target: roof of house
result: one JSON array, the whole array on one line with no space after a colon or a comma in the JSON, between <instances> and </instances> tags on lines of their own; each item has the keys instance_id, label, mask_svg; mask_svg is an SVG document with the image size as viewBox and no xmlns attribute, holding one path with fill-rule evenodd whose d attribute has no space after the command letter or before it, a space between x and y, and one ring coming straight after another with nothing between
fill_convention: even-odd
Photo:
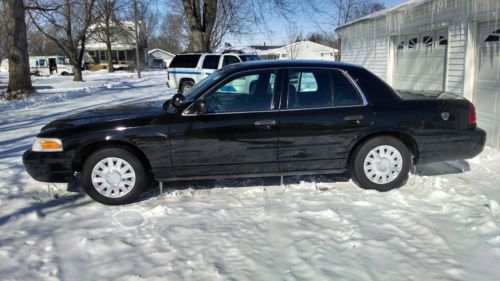
<instances>
[{"instance_id":1,"label":"roof of house","mask_svg":"<svg viewBox=\"0 0 500 281\"><path fill-rule=\"evenodd\" d=\"M428 2L433 1L437 1L435 0L408 0L404 2L391 8L386 9L375 12L354 20L346 23L338 27L337 27L335 31L337 31L351 25L362 22L381 17L386 16L386 15L396 11L405 10L410 9Z\"/></svg>"},{"instance_id":2,"label":"roof of house","mask_svg":"<svg viewBox=\"0 0 500 281\"><path fill-rule=\"evenodd\" d=\"M171 56L175 56L175 54L169 52L158 48L154 49L153 49L149 51L148 50L148 54L149 54L159 51Z\"/></svg>"},{"instance_id":3,"label":"roof of house","mask_svg":"<svg viewBox=\"0 0 500 281\"><path fill-rule=\"evenodd\" d=\"M282 46L275 48L263 50L261 51L267 51L264 53L277 53L288 50L287 49L287 48L291 48L294 46L301 44L309 44L318 45L325 48L326 49L331 49L335 54L339 50L325 45L310 41L306 40L303 41L301 41L295 42L291 44Z\"/></svg>"}]
</instances>

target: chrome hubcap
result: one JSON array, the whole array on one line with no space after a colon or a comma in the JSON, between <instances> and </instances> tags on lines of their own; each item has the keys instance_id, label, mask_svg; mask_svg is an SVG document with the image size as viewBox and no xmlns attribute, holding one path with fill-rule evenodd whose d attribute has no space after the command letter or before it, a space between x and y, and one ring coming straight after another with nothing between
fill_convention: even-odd
<instances>
[{"instance_id":1,"label":"chrome hubcap","mask_svg":"<svg viewBox=\"0 0 500 281\"><path fill-rule=\"evenodd\" d=\"M398 177L401 172L403 164L403 160L400 152L395 148L391 146L387 145L382 145L376 147L369 151L364 161L364 165L363 165L365 174L369 180L377 184L386 184L391 182Z\"/></svg>"},{"instance_id":2,"label":"chrome hubcap","mask_svg":"<svg viewBox=\"0 0 500 281\"><path fill-rule=\"evenodd\" d=\"M93 169L91 174L93 186L100 194L109 198L119 198L124 196L130 192L135 185L136 177L135 172L131 165L126 161L120 158L114 157L109 157L103 159L96 164Z\"/></svg>"},{"instance_id":3,"label":"chrome hubcap","mask_svg":"<svg viewBox=\"0 0 500 281\"><path fill-rule=\"evenodd\" d=\"M185 85L183 88L183 93L187 93L192 87L191 85Z\"/></svg>"}]
</instances>

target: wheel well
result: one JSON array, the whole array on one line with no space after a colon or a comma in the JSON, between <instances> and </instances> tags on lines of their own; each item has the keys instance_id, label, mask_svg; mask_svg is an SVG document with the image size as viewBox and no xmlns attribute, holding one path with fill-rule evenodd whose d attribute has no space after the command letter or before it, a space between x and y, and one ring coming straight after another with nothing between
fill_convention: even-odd
<instances>
[{"instance_id":1,"label":"wheel well","mask_svg":"<svg viewBox=\"0 0 500 281\"><path fill-rule=\"evenodd\" d=\"M388 136L393 137L403 142L413 155L414 162L416 163L419 157L419 153L418 146L414 138L407 134L402 132L378 132L376 133L370 134L366 136L357 141L350 151L348 161L350 162L354 153L359 146L370 139L381 136Z\"/></svg>"},{"instance_id":2,"label":"wheel well","mask_svg":"<svg viewBox=\"0 0 500 281\"><path fill-rule=\"evenodd\" d=\"M125 149L136 155L143 164L146 170L149 171L151 170L151 166L145 154L136 147L126 142L120 141L100 141L89 144L77 151L75 157L73 161L73 171L81 171L84 163L88 156L89 156L96 151L103 148L111 147L115 147Z\"/></svg>"}]
</instances>

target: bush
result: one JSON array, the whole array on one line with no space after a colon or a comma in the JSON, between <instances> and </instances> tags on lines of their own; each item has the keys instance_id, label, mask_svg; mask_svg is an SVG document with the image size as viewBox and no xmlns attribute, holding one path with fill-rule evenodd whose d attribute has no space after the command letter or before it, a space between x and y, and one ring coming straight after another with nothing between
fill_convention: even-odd
<instances>
[{"instance_id":1,"label":"bush","mask_svg":"<svg viewBox=\"0 0 500 281\"><path fill-rule=\"evenodd\" d=\"M90 66L89 70L93 72L105 69L106 69L108 68L104 65L100 64L98 64Z\"/></svg>"}]
</instances>

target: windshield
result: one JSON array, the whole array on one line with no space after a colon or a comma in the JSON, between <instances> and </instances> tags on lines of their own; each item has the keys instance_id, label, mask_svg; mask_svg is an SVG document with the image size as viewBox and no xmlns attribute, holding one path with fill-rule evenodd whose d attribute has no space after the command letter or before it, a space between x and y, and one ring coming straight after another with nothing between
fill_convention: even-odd
<instances>
[{"instance_id":1,"label":"windshield","mask_svg":"<svg viewBox=\"0 0 500 281\"><path fill-rule=\"evenodd\" d=\"M187 101L191 101L195 99L198 95L215 82L219 80L224 76L225 70L226 69L221 69L214 72L202 80L198 83L185 94L185 98Z\"/></svg>"},{"instance_id":2,"label":"windshield","mask_svg":"<svg viewBox=\"0 0 500 281\"><path fill-rule=\"evenodd\" d=\"M257 55L240 55L240 57L243 62L254 61L261 60L261 58Z\"/></svg>"}]
</instances>

